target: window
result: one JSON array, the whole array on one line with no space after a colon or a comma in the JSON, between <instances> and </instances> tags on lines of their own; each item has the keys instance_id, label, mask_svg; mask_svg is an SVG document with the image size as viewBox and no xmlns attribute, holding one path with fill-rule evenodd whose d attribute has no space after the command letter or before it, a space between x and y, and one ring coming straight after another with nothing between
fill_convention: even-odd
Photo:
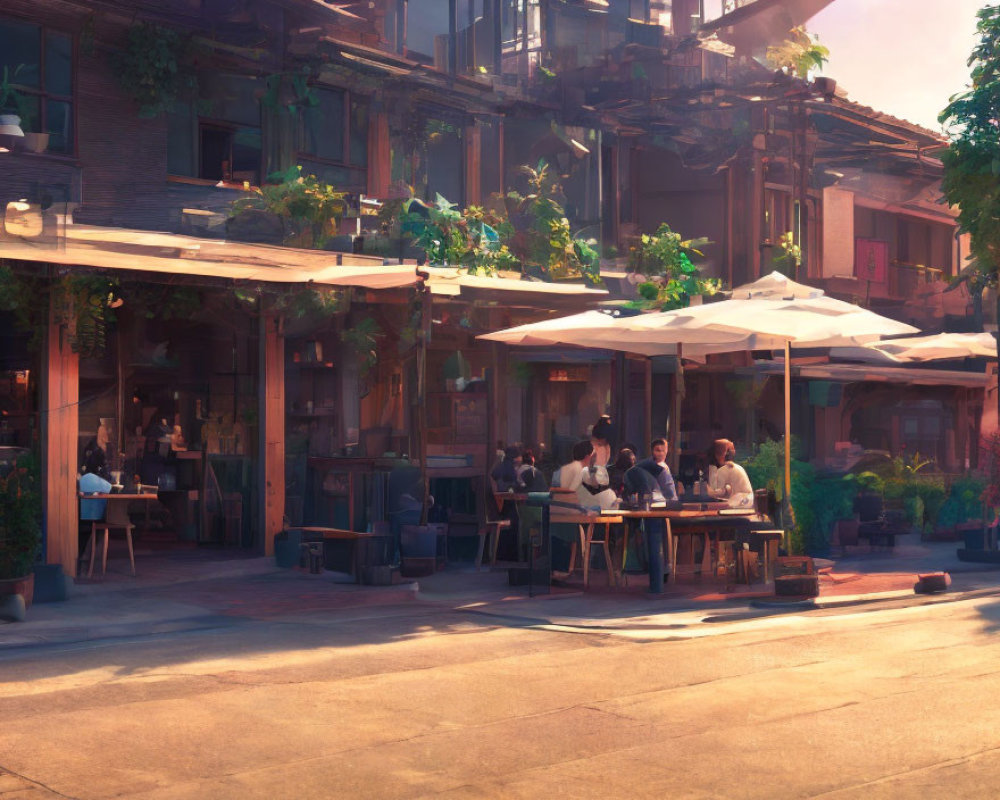
<instances>
[{"instance_id":1,"label":"window","mask_svg":"<svg viewBox=\"0 0 1000 800\"><path fill-rule=\"evenodd\" d=\"M357 96L347 91L329 88L314 88L313 92L318 100L318 105L303 111L300 150L300 162L307 171L337 187L347 190L362 191L366 189L368 155L368 132L369 106L366 98Z\"/></svg>"},{"instance_id":2,"label":"window","mask_svg":"<svg viewBox=\"0 0 1000 800\"><path fill-rule=\"evenodd\" d=\"M18 90L18 113L21 117L21 127L27 133L47 133L49 137L47 152L69 154L75 153L73 99L73 44L70 36L32 23L4 19L0 21L0 71L6 70L10 81Z\"/></svg>"},{"instance_id":3,"label":"window","mask_svg":"<svg viewBox=\"0 0 1000 800\"><path fill-rule=\"evenodd\" d=\"M206 180L258 184L261 178L262 142L259 101L257 95L259 80L250 76L204 73L199 76L199 97L197 102L177 102L168 117L168 172L172 175L201 178Z\"/></svg>"}]
</instances>

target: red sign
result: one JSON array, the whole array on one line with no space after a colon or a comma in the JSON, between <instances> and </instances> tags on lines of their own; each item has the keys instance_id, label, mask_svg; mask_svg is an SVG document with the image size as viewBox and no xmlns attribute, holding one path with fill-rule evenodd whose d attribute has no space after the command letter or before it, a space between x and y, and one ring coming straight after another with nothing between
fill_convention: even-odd
<instances>
[{"instance_id":1,"label":"red sign","mask_svg":"<svg viewBox=\"0 0 1000 800\"><path fill-rule=\"evenodd\" d=\"M870 239L856 238L855 275L858 279L885 284L888 279L888 267L889 255L888 242Z\"/></svg>"}]
</instances>

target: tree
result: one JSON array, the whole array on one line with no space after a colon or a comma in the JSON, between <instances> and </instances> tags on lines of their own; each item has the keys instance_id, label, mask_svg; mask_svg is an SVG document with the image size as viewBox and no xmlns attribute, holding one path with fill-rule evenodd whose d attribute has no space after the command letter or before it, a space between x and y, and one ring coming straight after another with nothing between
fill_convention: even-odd
<instances>
[{"instance_id":1,"label":"tree","mask_svg":"<svg viewBox=\"0 0 1000 800\"><path fill-rule=\"evenodd\" d=\"M962 270L959 280L967 282L972 292L989 287L996 289L1000 272L1000 5L989 5L978 11L977 31L979 39L968 60L971 71L971 88L952 97L938 119L949 130L950 144L942 156L944 167L942 190L947 202L959 208L958 222L962 230L970 235L972 252L969 265ZM1000 292L997 292L997 312L1000 320Z\"/></svg>"}]
</instances>

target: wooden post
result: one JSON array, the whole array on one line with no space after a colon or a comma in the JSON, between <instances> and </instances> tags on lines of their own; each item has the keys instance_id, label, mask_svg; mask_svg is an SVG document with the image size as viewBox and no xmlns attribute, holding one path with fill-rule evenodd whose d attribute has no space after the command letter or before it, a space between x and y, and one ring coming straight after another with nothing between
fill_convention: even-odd
<instances>
[{"instance_id":1,"label":"wooden post","mask_svg":"<svg viewBox=\"0 0 1000 800\"><path fill-rule=\"evenodd\" d=\"M677 349L677 368L674 379L673 405L671 413L669 459L669 466L676 479L679 468L680 444L680 425L682 401L685 393L684 374L682 359L682 345L678 342Z\"/></svg>"},{"instance_id":2,"label":"wooden post","mask_svg":"<svg viewBox=\"0 0 1000 800\"><path fill-rule=\"evenodd\" d=\"M652 439L652 367L651 358L647 357L644 360L644 410L645 414L644 419L644 441L641 446L647 449Z\"/></svg>"},{"instance_id":3,"label":"wooden post","mask_svg":"<svg viewBox=\"0 0 1000 800\"><path fill-rule=\"evenodd\" d=\"M274 552L274 536L282 530L285 507L285 402L284 335L282 317L265 311L262 307L259 319L259 416L258 513L263 541L263 553L271 556Z\"/></svg>"},{"instance_id":4,"label":"wooden post","mask_svg":"<svg viewBox=\"0 0 1000 800\"><path fill-rule=\"evenodd\" d=\"M421 306L421 337L417 363L417 413L416 418L419 466L421 477L421 484L424 494L419 524L424 525L427 521L427 498L429 494L429 484L427 460L428 454L428 445L427 427L428 423L427 406L427 357L431 334L432 314L432 297L429 286L425 284L422 289Z\"/></svg>"},{"instance_id":5,"label":"wooden post","mask_svg":"<svg viewBox=\"0 0 1000 800\"><path fill-rule=\"evenodd\" d=\"M465 162L465 205L482 205L481 175L482 135L480 123L476 121L466 127Z\"/></svg>"},{"instance_id":6,"label":"wooden post","mask_svg":"<svg viewBox=\"0 0 1000 800\"><path fill-rule=\"evenodd\" d=\"M41 410L43 509L43 522L46 564L62 564L65 574L76 576L78 552L78 506L77 489L79 437L79 357L71 348L66 327L58 319L55 299L51 297L41 370Z\"/></svg>"},{"instance_id":7,"label":"wooden post","mask_svg":"<svg viewBox=\"0 0 1000 800\"><path fill-rule=\"evenodd\" d=\"M369 161L367 191L368 195L381 198L388 195L391 181L391 148L388 115L384 110L372 110L370 115L368 139Z\"/></svg>"}]
</instances>

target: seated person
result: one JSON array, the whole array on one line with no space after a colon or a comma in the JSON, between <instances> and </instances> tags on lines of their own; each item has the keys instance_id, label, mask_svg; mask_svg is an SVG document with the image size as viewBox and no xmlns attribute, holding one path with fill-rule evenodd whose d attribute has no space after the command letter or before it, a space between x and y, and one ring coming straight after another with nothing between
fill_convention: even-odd
<instances>
[{"instance_id":1,"label":"seated person","mask_svg":"<svg viewBox=\"0 0 1000 800\"><path fill-rule=\"evenodd\" d=\"M572 449L572 461L560 468L558 488L575 491L582 482L584 470L589 466L594 447L588 439L575 443Z\"/></svg>"},{"instance_id":2,"label":"seated person","mask_svg":"<svg viewBox=\"0 0 1000 800\"><path fill-rule=\"evenodd\" d=\"M628 448L622 448L618 453L614 462L608 469L610 487L620 498L623 493L625 473L636 464L636 458L634 452Z\"/></svg>"},{"instance_id":3,"label":"seated person","mask_svg":"<svg viewBox=\"0 0 1000 800\"><path fill-rule=\"evenodd\" d=\"M505 492L514 488L517 482L517 470L521 460L520 450L516 447L506 447L504 453L504 459L493 468L491 475L496 491Z\"/></svg>"},{"instance_id":4,"label":"seated person","mask_svg":"<svg viewBox=\"0 0 1000 800\"><path fill-rule=\"evenodd\" d=\"M522 455L522 463L517 472L516 490L523 493L538 492L547 492L549 488L542 473L535 465L535 460L531 449L526 449Z\"/></svg>"},{"instance_id":5,"label":"seated person","mask_svg":"<svg viewBox=\"0 0 1000 800\"><path fill-rule=\"evenodd\" d=\"M753 488L744 468L734 462L735 454L735 444L727 439L717 439L713 446L713 459L709 466L707 493L714 498L725 501L732 507L753 507L754 499Z\"/></svg>"},{"instance_id":6,"label":"seated person","mask_svg":"<svg viewBox=\"0 0 1000 800\"><path fill-rule=\"evenodd\" d=\"M678 501L678 495L674 480L666 461L668 446L665 439L658 438L651 441L651 456L638 462L637 466L647 471L656 479L662 500L671 501Z\"/></svg>"},{"instance_id":7,"label":"seated person","mask_svg":"<svg viewBox=\"0 0 1000 800\"><path fill-rule=\"evenodd\" d=\"M604 510L618 507L618 497L610 487L608 472L603 466L590 466L584 470L581 483L577 490L577 501L583 508Z\"/></svg>"}]
</instances>

